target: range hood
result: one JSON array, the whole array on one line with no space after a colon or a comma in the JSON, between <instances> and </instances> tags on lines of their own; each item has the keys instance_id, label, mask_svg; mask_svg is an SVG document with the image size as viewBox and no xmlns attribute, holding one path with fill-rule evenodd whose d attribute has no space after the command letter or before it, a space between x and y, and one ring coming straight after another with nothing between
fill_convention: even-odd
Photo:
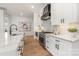
<instances>
[{"instance_id":1,"label":"range hood","mask_svg":"<svg viewBox=\"0 0 79 59\"><path fill-rule=\"evenodd\" d=\"M51 18L51 4L47 4L44 8L43 11L43 15L41 16L41 20L47 20Z\"/></svg>"},{"instance_id":2,"label":"range hood","mask_svg":"<svg viewBox=\"0 0 79 59\"><path fill-rule=\"evenodd\" d=\"M51 18L51 13L49 12L47 13L43 15L42 14L41 20L47 20Z\"/></svg>"}]
</instances>

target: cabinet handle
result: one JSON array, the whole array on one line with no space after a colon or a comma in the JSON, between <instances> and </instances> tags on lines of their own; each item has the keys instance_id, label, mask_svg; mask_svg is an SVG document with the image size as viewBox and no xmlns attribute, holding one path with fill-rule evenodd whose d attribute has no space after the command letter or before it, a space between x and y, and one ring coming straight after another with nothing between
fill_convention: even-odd
<instances>
[{"instance_id":1,"label":"cabinet handle","mask_svg":"<svg viewBox=\"0 0 79 59\"><path fill-rule=\"evenodd\" d=\"M62 20L63 24L64 22L64 17Z\"/></svg>"},{"instance_id":2,"label":"cabinet handle","mask_svg":"<svg viewBox=\"0 0 79 59\"><path fill-rule=\"evenodd\" d=\"M62 18L61 20L61 25L62 23Z\"/></svg>"},{"instance_id":3,"label":"cabinet handle","mask_svg":"<svg viewBox=\"0 0 79 59\"><path fill-rule=\"evenodd\" d=\"M57 40L55 41L59 42L61 41Z\"/></svg>"},{"instance_id":4,"label":"cabinet handle","mask_svg":"<svg viewBox=\"0 0 79 59\"><path fill-rule=\"evenodd\" d=\"M61 19L61 24L64 23L64 18Z\"/></svg>"},{"instance_id":5,"label":"cabinet handle","mask_svg":"<svg viewBox=\"0 0 79 59\"><path fill-rule=\"evenodd\" d=\"M59 45L57 44L55 44L55 47L58 51L59 49Z\"/></svg>"},{"instance_id":6,"label":"cabinet handle","mask_svg":"<svg viewBox=\"0 0 79 59\"><path fill-rule=\"evenodd\" d=\"M59 45L57 45L57 49L59 50Z\"/></svg>"},{"instance_id":7,"label":"cabinet handle","mask_svg":"<svg viewBox=\"0 0 79 59\"><path fill-rule=\"evenodd\" d=\"M57 49L57 44L55 44L55 48Z\"/></svg>"}]
</instances>

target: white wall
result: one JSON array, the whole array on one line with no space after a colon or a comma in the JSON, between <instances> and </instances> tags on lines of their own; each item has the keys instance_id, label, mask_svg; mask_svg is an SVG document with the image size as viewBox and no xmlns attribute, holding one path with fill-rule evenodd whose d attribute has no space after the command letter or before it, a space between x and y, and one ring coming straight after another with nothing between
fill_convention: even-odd
<instances>
[{"instance_id":1,"label":"white wall","mask_svg":"<svg viewBox=\"0 0 79 59\"><path fill-rule=\"evenodd\" d=\"M39 13L40 12L36 11L34 13L34 31L36 31L38 26L41 25L41 21L40 18Z\"/></svg>"},{"instance_id":2,"label":"white wall","mask_svg":"<svg viewBox=\"0 0 79 59\"><path fill-rule=\"evenodd\" d=\"M10 26L12 24L16 24L17 25L18 31L18 33L24 33L21 31L19 31L19 29L22 29L20 28L21 24L19 23L23 22L26 22L30 24L31 28L31 30L30 31L23 32L25 33L27 34L25 35L33 35L33 31L34 33L33 28L33 19L27 18L28 17L16 16L12 16L10 17L11 21L11 22Z\"/></svg>"}]
</instances>

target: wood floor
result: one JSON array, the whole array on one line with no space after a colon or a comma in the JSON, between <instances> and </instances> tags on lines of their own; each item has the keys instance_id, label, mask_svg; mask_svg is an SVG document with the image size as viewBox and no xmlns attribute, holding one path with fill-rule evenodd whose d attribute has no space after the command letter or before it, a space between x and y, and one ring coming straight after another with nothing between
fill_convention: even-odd
<instances>
[{"instance_id":1,"label":"wood floor","mask_svg":"<svg viewBox=\"0 0 79 59\"><path fill-rule=\"evenodd\" d=\"M37 40L34 40L33 36L28 36L24 38L24 45L23 56L50 56L50 52L49 54L48 51L43 48L42 49L42 45L41 47L39 43Z\"/></svg>"}]
</instances>

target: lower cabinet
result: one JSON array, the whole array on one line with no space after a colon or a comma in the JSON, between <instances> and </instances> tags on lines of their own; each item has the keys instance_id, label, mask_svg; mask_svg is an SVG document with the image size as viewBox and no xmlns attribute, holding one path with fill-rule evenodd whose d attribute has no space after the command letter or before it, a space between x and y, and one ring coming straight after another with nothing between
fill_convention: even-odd
<instances>
[{"instance_id":1,"label":"lower cabinet","mask_svg":"<svg viewBox=\"0 0 79 59\"><path fill-rule=\"evenodd\" d=\"M46 48L52 55L57 56L70 56L72 51L71 49L72 47L72 43L68 41L63 40L63 39L51 36L46 36Z\"/></svg>"},{"instance_id":2,"label":"lower cabinet","mask_svg":"<svg viewBox=\"0 0 79 59\"><path fill-rule=\"evenodd\" d=\"M51 38L47 37L46 38L46 43L45 41L46 49L50 52L51 52L50 48L51 50L51 43L50 45L51 41L50 42Z\"/></svg>"},{"instance_id":3,"label":"lower cabinet","mask_svg":"<svg viewBox=\"0 0 79 59\"><path fill-rule=\"evenodd\" d=\"M65 41L62 39L57 39L60 41L59 44L58 55L61 56L69 56L73 54L71 54L72 50L72 43L67 41Z\"/></svg>"},{"instance_id":4,"label":"lower cabinet","mask_svg":"<svg viewBox=\"0 0 79 59\"><path fill-rule=\"evenodd\" d=\"M46 36L46 49L53 55L57 55L58 53L55 45L56 43L54 39L55 38L53 38L50 36Z\"/></svg>"}]
</instances>

